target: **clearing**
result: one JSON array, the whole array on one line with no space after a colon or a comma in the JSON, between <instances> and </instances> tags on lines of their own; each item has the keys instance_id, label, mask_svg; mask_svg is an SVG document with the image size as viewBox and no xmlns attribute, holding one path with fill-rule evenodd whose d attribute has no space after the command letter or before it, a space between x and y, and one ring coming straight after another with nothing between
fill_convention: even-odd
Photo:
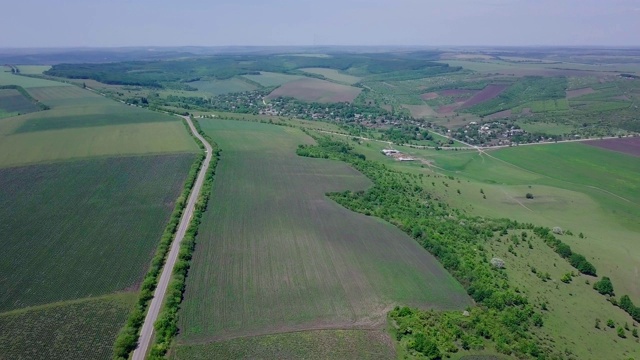
<instances>
[{"instance_id":1,"label":"clearing","mask_svg":"<svg viewBox=\"0 0 640 360\"><path fill-rule=\"evenodd\" d=\"M386 312L395 304L406 304L423 308L460 309L471 304L464 290L427 251L397 228L380 220L348 211L327 198L325 192L365 189L371 182L346 164L334 161L298 157L295 153L297 144L310 143L311 139L297 129L264 124L234 121L200 120L201 126L224 149L218 168L210 207L203 217L180 315L178 345L220 341L234 338L306 330L335 329L380 329L386 323Z\"/></svg>"}]
</instances>

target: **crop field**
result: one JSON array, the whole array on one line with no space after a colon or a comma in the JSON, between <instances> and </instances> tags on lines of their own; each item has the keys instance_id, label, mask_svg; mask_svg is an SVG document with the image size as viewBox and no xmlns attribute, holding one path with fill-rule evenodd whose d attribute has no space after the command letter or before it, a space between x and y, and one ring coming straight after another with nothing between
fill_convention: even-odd
<instances>
[{"instance_id":1,"label":"crop field","mask_svg":"<svg viewBox=\"0 0 640 360\"><path fill-rule=\"evenodd\" d=\"M626 137L628 138L616 139L597 140L593 141L585 142L585 144L602 148L623 153L636 156L640 156L640 137L631 137L633 138Z\"/></svg>"},{"instance_id":2,"label":"crop field","mask_svg":"<svg viewBox=\"0 0 640 360\"><path fill-rule=\"evenodd\" d=\"M17 65L18 69L19 69L21 74L34 75L39 75L48 70L52 67L48 65Z\"/></svg>"},{"instance_id":3,"label":"crop field","mask_svg":"<svg viewBox=\"0 0 640 360\"><path fill-rule=\"evenodd\" d=\"M135 294L118 294L104 297L65 302L18 310L6 313L0 314L0 358L21 360L38 359L64 360L69 359L107 359L111 357L113 344L118 333L136 299Z\"/></svg>"},{"instance_id":4,"label":"crop field","mask_svg":"<svg viewBox=\"0 0 640 360\"><path fill-rule=\"evenodd\" d=\"M24 96L18 91L13 89L0 89L0 118L6 117L14 115L23 114L38 111L39 109L32 101L28 99Z\"/></svg>"},{"instance_id":5,"label":"crop field","mask_svg":"<svg viewBox=\"0 0 640 360\"><path fill-rule=\"evenodd\" d=\"M64 300L93 296L135 288L145 272L193 160L193 154L177 155L111 158L0 169L0 236L3 240L3 250L0 256L0 311L4 311Z\"/></svg>"},{"instance_id":6,"label":"crop field","mask_svg":"<svg viewBox=\"0 0 640 360\"><path fill-rule=\"evenodd\" d=\"M358 88L334 83L327 81L311 78L307 78L286 83L273 91L267 97L271 99L279 97L293 97L299 100L313 102L327 103L336 102L352 102L360 93L362 89Z\"/></svg>"},{"instance_id":7,"label":"crop field","mask_svg":"<svg viewBox=\"0 0 640 360\"><path fill-rule=\"evenodd\" d=\"M224 340L241 336L252 336L311 329L378 328L384 325L386 311L395 304L452 309L459 309L471 304L462 288L433 257L398 229L377 219L350 212L325 197L325 192L364 189L371 184L367 179L344 163L295 156L296 145L311 142L309 138L296 129L256 123L213 120L201 120L202 128L223 148L209 208L202 220L179 320L179 345Z\"/></svg>"},{"instance_id":8,"label":"crop field","mask_svg":"<svg viewBox=\"0 0 640 360\"><path fill-rule=\"evenodd\" d=\"M44 104L51 106L50 110L36 112L6 119L0 122L0 168L19 165L100 156L187 152L197 151L197 146L185 130L184 126L179 118L117 103L90 92L73 86L30 87L29 93Z\"/></svg>"},{"instance_id":9,"label":"crop field","mask_svg":"<svg viewBox=\"0 0 640 360\"><path fill-rule=\"evenodd\" d=\"M353 85L361 80L361 78L339 72L338 70L325 68L304 68L300 70L310 73L324 76L326 78L331 80L349 85Z\"/></svg>"},{"instance_id":10,"label":"crop field","mask_svg":"<svg viewBox=\"0 0 640 360\"><path fill-rule=\"evenodd\" d=\"M215 343L178 346L175 352L171 358L176 360L235 359L307 359L311 360L332 359L360 359L365 360L382 359L387 360L395 357L392 341L384 330L314 330L308 331L240 338Z\"/></svg>"},{"instance_id":11,"label":"crop field","mask_svg":"<svg viewBox=\"0 0 640 360\"><path fill-rule=\"evenodd\" d=\"M428 105L424 104L426 105L401 105L410 112L412 117L416 119L429 117L434 116L435 116L436 112Z\"/></svg>"},{"instance_id":12,"label":"crop field","mask_svg":"<svg viewBox=\"0 0 640 360\"><path fill-rule=\"evenodd\" d=\"M260 72L260 75L243 75L243 77L251 81L258 83L262 86L266 87L270 87L279 86L289 82L301 79L304 79L304 77L297 75L292 75L279 73L267 72Z\"/></svg>"},{"instance_id":13,"label":"crop field","mask_svg":"<svg viewBox=\"0 0 640 360\"><path fill-rule=\"evenodd\" d=\"M507 85L496 84L494 85L489 85L485 88L479 92L475 94L470 98L464 102L463 107L470 107L481 103L495 98L507 88Z\"/></svg>"},{"instance_id":14,"label":"crop field","mask_svg":"<svg viewBox=\"0 0 640 360\"><path fill-rule=\"evenodd\" d=\"M42 79L23 76L13 74L9 72L0 71L0 86L7 85L17 85L27 89L34 87L61 86L73 86L64 83Z\"/></svg>"},{"instance_id":15,"label":"crop field","mask_svg":"<svg viewBox=\"0 0 640 360\"><path fill-rule=\"evenodd\" d=\"M189 85L196 88L201 92L203 92L213 96L230 93L250 91L256 90L258 87L235 76L234 78L223 80L198 81L189 83Z\"/></svg>"}]
</instances>

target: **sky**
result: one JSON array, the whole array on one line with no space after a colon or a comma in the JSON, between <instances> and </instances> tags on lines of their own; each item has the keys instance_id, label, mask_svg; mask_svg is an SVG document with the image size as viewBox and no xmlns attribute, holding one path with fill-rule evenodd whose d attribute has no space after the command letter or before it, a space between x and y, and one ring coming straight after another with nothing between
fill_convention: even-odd
<instances>
[{"instance_id":1,"label":"sky","mask_svg":"<svg viewBox=\"0 0 640 360\"><path fill-rule=\"evenodd\" d=\"M521 46L538 45L573 46L640 46L640 0L314 0L63 0L20 0L3 2L0 26L0 47L108 47L131 46L211 46L256 45L260 46L327 45L413 45L426 46L465 45Z\"/></svg>"}]
</instances>

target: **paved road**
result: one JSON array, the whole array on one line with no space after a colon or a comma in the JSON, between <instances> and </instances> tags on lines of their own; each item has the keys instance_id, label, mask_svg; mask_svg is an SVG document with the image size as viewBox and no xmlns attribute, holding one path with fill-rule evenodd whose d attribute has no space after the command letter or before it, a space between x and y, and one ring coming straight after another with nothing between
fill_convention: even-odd
<instances>
[{"instance_id":1,"label":"paved road","mask_svg":"<svg viewBox=\"0 0 640 360\"><path fill-rule=\"evenodd\" d=\"M154 329L153 326L159 314L171 276L173 269L178 257L180 244L185 234L194 211L195 205L201 190L212 155L212 146L198 133L189 117L182 116L187 122L192 133L205 145L206 151L206 157L197 178L190 195L184 212L179 224L174 241L173 241L152 300L141 330L138 347L133 354L133 360L144 360L150 346Z\"/></svg>"}]
</instances>

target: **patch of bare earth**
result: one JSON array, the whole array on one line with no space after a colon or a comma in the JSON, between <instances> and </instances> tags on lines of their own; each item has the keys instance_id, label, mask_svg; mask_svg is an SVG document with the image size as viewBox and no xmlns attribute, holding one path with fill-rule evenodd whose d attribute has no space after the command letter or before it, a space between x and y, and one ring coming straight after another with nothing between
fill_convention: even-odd
<instances>
[{"instance_id":1,"label":"patch of bare earth","mask_svg":"<svg viewBox=\"0 0 640 360\"><path fill-rule=\"evenodd\" d=\"M449 90L444 90L439 93L443 96L460 97L469 97L475 94L478 91L463 89L447 89Z\"/></svg>"},{"instance_id":2,"label":"patch of bare earth","mask_svg":"<svg viewBox=\"0 0 640 360\"><path fill-rule=\"evenodd\" d=\"M625 137L627 138L609 139L601 140L589 141L583 142L585 144L610 150L627 154L640 157L640 137Z\"/></svg>"},{"instance_id":3,"label":"patch of bare earth","mask_svg":"<svg viewBox=\"0 0 640 360\"><path fill-rule=\"evenodd\" d=\"M566 99L570 99L574 98L593 93L596 91L589 87L585 88L584 88L572 90L567 90L566 93Z\"/></svg>"},{"instance_id":4,"label":"patch of bare earth","mask_svg":"<svg viewBox=\"0 0 640 360\"><path fill-rule=\"evenodd\" d=\"M430 100L435 99L439 97L438 93L434 92L429 92L431 93L426 93L421 95L421 99L426 100Z\"/></svg>"},{"instance_id":5,"label":"patch of bare earth","mask_svg":"<svg viewBox=\"0 0 640 360\"><path fill-rule=\"evenodd\" d=\"M496 97L506 89L509 86L505 84L493 84L487 86L482 90L474 95L460 107L467 108L475 105L492 99Z\"/></svg>"}]
</instances>

